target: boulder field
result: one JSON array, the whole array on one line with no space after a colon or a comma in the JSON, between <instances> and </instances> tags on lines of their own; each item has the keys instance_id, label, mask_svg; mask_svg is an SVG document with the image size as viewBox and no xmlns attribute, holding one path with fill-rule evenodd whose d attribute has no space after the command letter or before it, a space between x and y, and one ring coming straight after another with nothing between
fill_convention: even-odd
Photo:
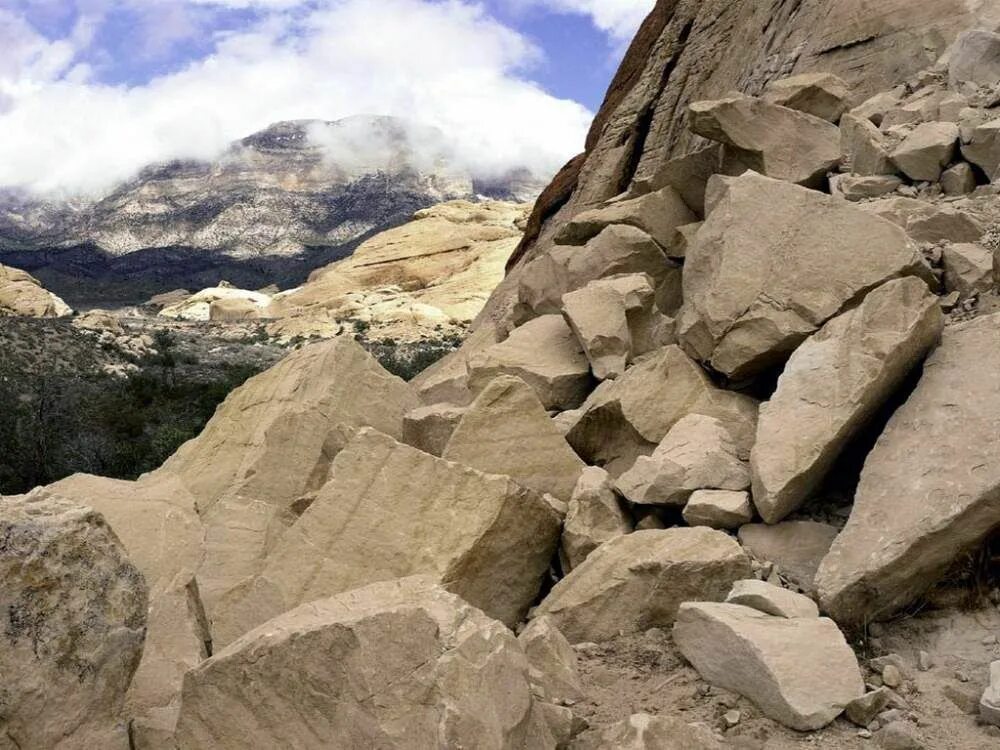
<instances>
[{"instance_id":1,"label":"boulder field","mask_svg":"<svg viewBox=\"0 0 1000 750\"><path fill-rule=\"evenodd\" d=\"M1000 736L1000 479L994 458L1000 427L1000 174L1000 12L988 1L885 2L868 14L859 2L661 2L639 32L599 114L586 152L542 194L511 268L461 349L408 384L388 373L349 335L305 346L232 393L203 431L158 469L130 483L79 475L0 503L0 668L0 748L177 750L301 748L479 748L496 750L857 747L987 749Z\"/></svg>"}]
</instances>

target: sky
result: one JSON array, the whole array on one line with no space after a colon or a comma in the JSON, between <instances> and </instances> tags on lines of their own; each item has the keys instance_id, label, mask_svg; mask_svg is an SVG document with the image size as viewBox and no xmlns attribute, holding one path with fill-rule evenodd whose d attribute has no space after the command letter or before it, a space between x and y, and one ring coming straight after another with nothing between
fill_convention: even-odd
<instances>
[{"instance_id":1,"label":"sky","mask_svg":"<svg viewBox=\"0 0 1000 750\"><path fill-rule=\"evenodd\" d=\"M335 119L359 114L395 115L443 130L453 144L458 158L483 177L522 165L549 174L582 148L585 133L630 39L656 0L0 0L0 186L67 195L99 195L149 163L180 158L211 159L231 142L283 119Z\"/></svg>"}]
</instances>

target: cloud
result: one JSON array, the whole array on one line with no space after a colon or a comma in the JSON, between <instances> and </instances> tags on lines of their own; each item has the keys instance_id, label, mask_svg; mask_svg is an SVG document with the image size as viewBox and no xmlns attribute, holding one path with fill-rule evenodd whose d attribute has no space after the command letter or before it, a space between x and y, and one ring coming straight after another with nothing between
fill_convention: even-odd
<instances>
[{"instance_id":1,"label":"cloud","mask_svg":"<svg viewBox=\"0 0 1000 750\"><path fill-rule=\"evenodd\" d=\"M399 116L445 132L462 161L483 176L523 164L550 173L580 149L591 115L581 104L555 98L524 77L542 54L523 36L495 21L480 5L462 0L317 0L302 4L284 0L213 0L228 6L296 6L292 12L266 12L237 32L216 31L212 53L176 71L154 78L142 86L108 86L95 81L78 61L87 45L85 36L50 41L25 32L12 64L0 66L0 185L15 185L38 191L100 192L131 176L147 163L175 158L213 158L232 141L282 119L335 119L363 113Z\"/></svg>"},{"instance_id":2,"label":"cloud","mask_svg":"<svg viewBox=\"0 0 1000 750\"><path fill-rule=\"evenodd\" d=\"M536 7L558 12L573 13L589 16L595 26L610 36L620 45L629 42L645 18L654 7L656 0L506 0L514 7L526 8Z\"/></svg>"}]
</instances>

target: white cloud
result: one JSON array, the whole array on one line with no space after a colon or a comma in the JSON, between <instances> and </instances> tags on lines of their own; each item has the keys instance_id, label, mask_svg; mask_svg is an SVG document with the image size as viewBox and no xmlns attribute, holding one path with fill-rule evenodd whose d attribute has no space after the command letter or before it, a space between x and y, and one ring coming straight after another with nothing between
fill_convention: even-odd
<instances>
[{"instance_id":1,"label":"white cloud","mask_svg":"<svg viewBox=\"0 0 1000 750\"><path fill-rule=\"evenodd\" d=\"M87 80L87 69L73 69L72 55L60 55L60 45L78 48L70 41L48 42L35 36L10 71L0 66L0 185L18 185L37 190L100 191L129 176L146 163L173 158L211 158L231 141L282 119L336 119L360 113L395 115L436 127L448 134L458 154L481 174L524 164L550 172L579 150L591 116L580 104L555 98L521 76L540 54L525 38L494 20L479 6L462 0L317 0L295 13L270 13L256 28L221 36L213 55L138 87L110 87ZM290 4L291 0L215 0L230 5Z\"/></svg>"},{"instance_id":2,"label":"white cloud","mask_svg":"<svg viewBox=\"0 0 1000 750\"><path fill-rule=\"evenodd\" d=\"M630 41L645 18L653 8L656 0L507 0L513 7L539 7L553 11L579 14L589 16L596 27L609 35L620 44Z\"/></svg>"}]
</instances>

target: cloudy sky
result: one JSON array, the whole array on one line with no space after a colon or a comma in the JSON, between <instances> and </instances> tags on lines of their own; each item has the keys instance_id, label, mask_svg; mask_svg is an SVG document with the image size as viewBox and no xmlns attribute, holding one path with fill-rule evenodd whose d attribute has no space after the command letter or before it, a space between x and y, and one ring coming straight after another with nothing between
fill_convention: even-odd
<instances>
[{"instance_id":1,"label":"cloudy sky","mask_svg":"<svg viewBox=\"0 0 1000 750\"><path fill-rule=\"evenodd\" d=\"M99 193L148 163L173 158L212 158L231 141L280 120L314 118L332 120L355 114L390 114L435 126L448 133L460 155L482 174L525 163L550 172L582 148L584 134L628 41L656 0L0 0L0 185L42 191Z\"/></svg>"}]
</instances>

